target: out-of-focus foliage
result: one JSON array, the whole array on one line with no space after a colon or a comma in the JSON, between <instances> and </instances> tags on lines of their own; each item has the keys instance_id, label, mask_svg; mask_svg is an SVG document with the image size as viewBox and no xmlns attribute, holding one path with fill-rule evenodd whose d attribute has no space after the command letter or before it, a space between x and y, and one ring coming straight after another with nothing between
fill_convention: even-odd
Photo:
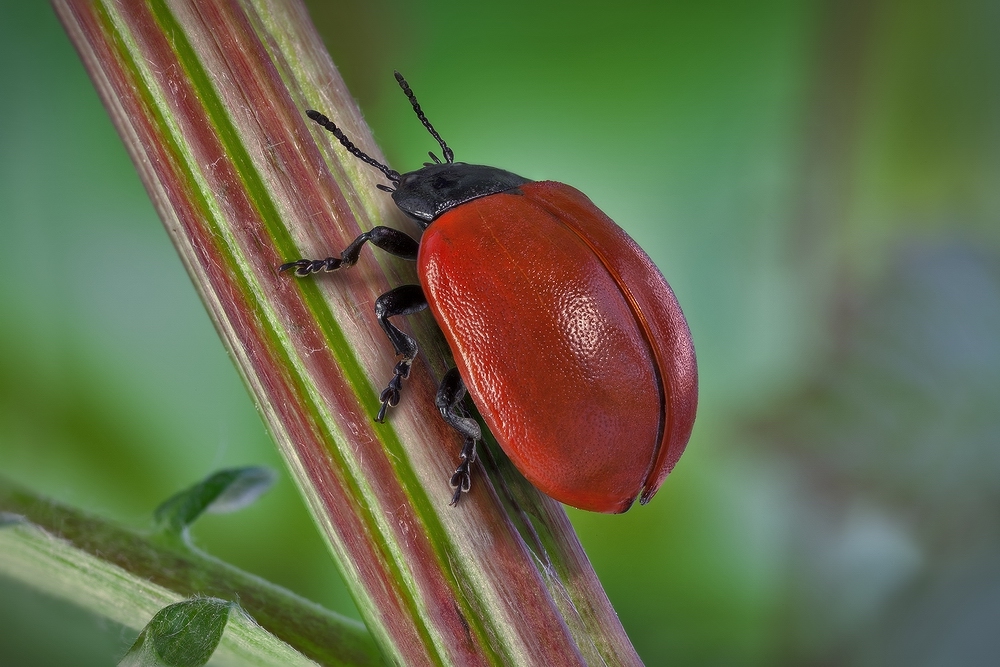
<instances>
[{"instance_id":1,"label":"out-of-focus foliage","mask_svg":"<svg viewBox=\"0 0 1000 667\"><path fill-rule=\"evenodd\" d=\"M460 160L501 166L529 177L565 181L583 190L644 246L672 284L690 320L702 374L701 412L689 450L652 504L619 517L571 514L611 597L646 664L988 665L1000 661L1000 573L996 514L1000 457L1000 44L1000 5L990 0L645 3L379 2L314 3L320 29L396 169L414 169L433 146L396 88L390 72L402 70ZM280 463L72 49L48 8L32 3L4 3L0 13L0 467L8 477L85 508L136 522L170 494L220 467ZM273 492L240 515L203 518L193 538L212 553L344 612L351 609L291 484L283 477ZM46 664L73 614L20 592L0 598L0 660L17 655L18 664ZM88 644L96 657L134 640L108 627L109 642Z\"/></svg>"},{"instance_id":2,"label":"out-of-focus foliage","mask_svg":"<svg viewBox=\"0 0 1000 667\"><path fill-rule=\"evenodd\" d=\"M1000 256L964 242L918 242L900 248L878 286L865 295L845 318L843 343L800 389L755 423L759 443L792 466L795 504L790 521L791 581L797 584L786 600L798 653L804 658L819 655L845 656L844 662L875 665L991 665L1000 655L1000 639L994 630L1000 618L1000 537L998 507L1000 468L1000 380Z\"/></svg>"}]
</instances>

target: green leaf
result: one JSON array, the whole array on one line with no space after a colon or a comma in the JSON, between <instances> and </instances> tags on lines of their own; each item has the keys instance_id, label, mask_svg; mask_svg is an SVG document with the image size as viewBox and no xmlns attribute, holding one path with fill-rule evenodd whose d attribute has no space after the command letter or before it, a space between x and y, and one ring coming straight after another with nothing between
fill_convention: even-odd
<instances>
[{"instance_id":1,"label":"green leaf","mask_svg":"<svg viewBox=\"0 0 1000 667\"><path fill-rule=\"evenodd\" d=\"M119 663L119 667L200 667L207 664L270 667L304 667L318 664L291 649L260 628L248 614L236 603L216 598L197 597L166 606L156 613L143 630L136 641Z\"/></svg>"},{"instance_id":2,"label":"green leaf","mask_svg":"<svg viewBox=\"0 0 1000 667\"><path fill-rule=\"evenodd\" d=\"M204 512L220 514L237 511L251 504L271 487L277 478L275 472L265 467L245 467L218 471L200 482L176 494L160 505L154 512L154 519L157 530L180 535Z\"/></svg>"},{"instance_id":3,"label":"green leaf","mask_svg":"<svg viewBox=\"0 0 1000 667\"><path fill-rule=\"evenodd\" d=\"M214 598L197 598L166 606L154 616L119 664L130 667L199 667L207 663L217 648L227 624L234 603Z\"/></svg>"}]
</instances>

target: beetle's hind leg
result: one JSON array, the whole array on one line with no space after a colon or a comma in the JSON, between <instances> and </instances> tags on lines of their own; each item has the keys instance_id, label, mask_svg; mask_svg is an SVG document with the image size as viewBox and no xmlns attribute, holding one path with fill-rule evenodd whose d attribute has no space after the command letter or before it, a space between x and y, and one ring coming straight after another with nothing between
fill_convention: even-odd
<instances>
[{"instance_id":1,"label":"beetle's hind leg","mask_svg":"<svg viewBox=\"0 0 1000 667\"><path fill-rule=\"evenodd\" d=\"M302 277L322 271L329 272L349 267L355 264L365 243L369 242L385 251L408 260L416 261L419 243L402 231L383 226L377 226L359 236L342 252L340 257L331 257L313 260L301 259L283 264L277 269L280 273L294 268L295 276Z\"/></svg>"},{"instance_id":2,"label":"beetle's hind leg","mask_svg":"<svg viewBox=\"0 0 1000 667\"><path fill-rule=\"evenodd\" d=\"M420 285L402 285L383 294L375 301L375 312L379 323L393 345L396 354L404 357L395 365L393 377L380 395L381 406L375 421L383 422L387 408L398 404L403 380L409 376L411 366L418 350L416 340L403 332L390 322L388 318L399 315L410 315L429 307Z\"/></svg>"},{"instance_id":3,"label":"beetle's hind leg","mask_svg":"<svg viewBox=\"0 0 1000 667\"><path fill-rule=\"evenodd\" d=\"M476 442L481 439L481 430L478 423L469 415L462 402L466 392L465 384L456 368L452 368L444 375L436 396L436 404L444 420L463 436L464 442L460 455L461 462L451 477L450 484L455 489L451 505L457 505L463 493L468 492L471 486L471 474L470 467L476 458Z\"/></svg>"}]
</instances>

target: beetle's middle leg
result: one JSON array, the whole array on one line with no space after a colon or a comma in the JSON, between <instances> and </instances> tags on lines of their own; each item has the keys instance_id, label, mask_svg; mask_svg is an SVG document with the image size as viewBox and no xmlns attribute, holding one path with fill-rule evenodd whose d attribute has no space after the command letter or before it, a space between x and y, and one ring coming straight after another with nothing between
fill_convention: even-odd
<instances>
[{"instance_id":1,"label":"beetle's middle leg","mask_svg":"<svg viewBox=\"0 0 1000 667\"><path fill-rule=\"evenodd\" d=\"M398 404L402 387L402 381L408 377L413 360L417 354L418 348L415 339L402 331L390 322L388 318L399 315L410 315L427 308L428 304L421 287L417 285L402 285L383 294L375 301L375 312L379 323L394 347L396 354L404 357L395 365L393 377L380 395L381 406L375 421L383 422L387 408Z\"/></svg>"},{"instance_id":2,"label":"beetle's middle leg","mask_svg":"<svg viewBox=\"0 0 1000 667\"><path fill-rule=\"evenodd\" d=\"M476 442L482 438L479 423L470 416L462 404L462 400L466 393L466 388L457 368L451 368L443 378L436 396L436 404L444 420L463 436L464 442L460 455L461 462L451 477L450 484L455 490L451 503L454 507L459 501L462 494L468 492L471 486L471 474L470 467L476 458Z\"/></svg>"}]
</instances>

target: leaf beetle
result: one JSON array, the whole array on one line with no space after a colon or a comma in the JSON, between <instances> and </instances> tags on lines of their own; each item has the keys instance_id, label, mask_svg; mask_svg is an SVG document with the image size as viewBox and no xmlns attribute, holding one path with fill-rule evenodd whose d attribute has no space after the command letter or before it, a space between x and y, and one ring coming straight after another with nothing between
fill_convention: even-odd
<instances>
[{"instance_id":1,"label":"leaf beetle","mask_svg":"<svg viewBox=\"0 0 1000 667\"><path fill-rule=\"evenodd\" d=\"M420 121L441 146L444 162L431 153L432 162L403 175L363 153L326 115L308 109L308 117L332 133L351 154L380 170L393 186L379 185L424 230L419 242L399 230L379 225L357 237L338 257L289 261L278 268L300 276L352 267L365 243L416 263L420 284L395 287L375 300L376 317L400 358L381 397L377 421L383 422L387 408L396 405L418 349L416 341L389 321L429 307L452 351L456 365L443 376L435 401L443 419L465 438L458 467L451 478L453 506L469 488L481 428L462 405L467 391L510 460L535 487L558 501L581 509L610 513L625 512L638 497L644 505L659 487L685 448L693 426L697 401L697 369L690 331L673 292L655 265L629 236L579 191L563 183L530 180L494 167L455 162L454 153L429 122L404 77L394 74Z\"/></svg>"}]
</instances>

